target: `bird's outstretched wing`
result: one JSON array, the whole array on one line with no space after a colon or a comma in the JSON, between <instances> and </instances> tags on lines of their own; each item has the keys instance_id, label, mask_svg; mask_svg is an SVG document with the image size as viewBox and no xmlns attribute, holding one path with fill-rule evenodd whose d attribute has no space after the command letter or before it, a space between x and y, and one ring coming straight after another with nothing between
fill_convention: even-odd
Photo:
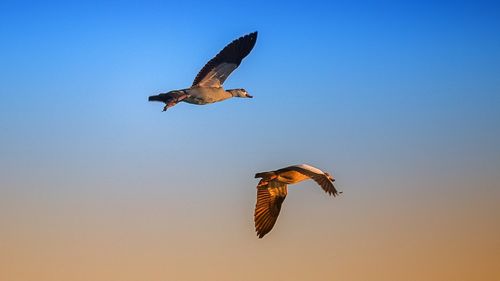
<instances>
[{"instance_id":1,"label":"bird's outstretched wing","mask_svg":"<svg viewBox=\"0 0 500 281\"><path fill-rule=\"evenodd\" d=\"M273 227L278 217L282 204L286 197L287 193L287 185L275 180L269 181L261 180L257 186L257 199L254 216L255 229L259 238L261 238L269 232Z\"/></svg>"},{"instance_id":2,"label":"bird's outstretched wing","mask_svg":"<svg viewBox=\"0 0 500 281\"><path fill-rule=\"evenodd\" d=\"M292 166L287 168L290 169L309 177L314 180L317 184L321 186L324 191L330 195L337 196L339 193L336 189L333 184L333 181L328 178L322 171L316 168L308 166L300 165L296 166Z\"/></svg>"},{"instance_id":3,"label":"bird's outstretched wing","mask_svg":"<svg viewBox=\"0 0 500 281\"><path fill-rule=\"evenodd\" d=\"M229 44L204 66L197 75L193 82L192 87L198 86L203 87L221 87L226 79L240 64L243 58L247 56L253 48L256 42L257 36L257 32L252 32L233 41Z\"/></svg>"}]
</instances>

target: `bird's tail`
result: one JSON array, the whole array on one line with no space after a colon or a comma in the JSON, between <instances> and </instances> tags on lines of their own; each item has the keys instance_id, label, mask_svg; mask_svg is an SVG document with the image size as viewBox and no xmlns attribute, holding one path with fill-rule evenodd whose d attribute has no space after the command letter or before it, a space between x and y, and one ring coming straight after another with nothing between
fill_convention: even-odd
<instances>
[{"instance_id":1,"label":"bird's tail","mask_svg":"<svg viewBox=\"0 0 500 281\"><path fill-rule=\"evenodd\" d=\"M148 101L154 101L165 102L167 100L165 94L158 94L160 95L149 96Z\"/></svg>"},{"instance_id":2,"label":"bird's tail","mask_svg":"<svg viewBox=\"0 0 500 281\"><path fill-rule=\"evenodd\" d=\"M186 91L182 90L174 90L166 93L160 93L159 95L149 96L148 100L151 101L158 101L162 102L167 103L173 100L179 101L187 97Z\"/></svg>"},{"instance_id":3,"label":"bird's tail","mask_svg":"<svg viewBox=\"0 0 500 281\"><path fill-rule=\"evenodd\" d=\"M255 174L255 178L262 178L264 179L273 177L276 174L273 172L260 172Z\"/></svg>"}]
</instances>

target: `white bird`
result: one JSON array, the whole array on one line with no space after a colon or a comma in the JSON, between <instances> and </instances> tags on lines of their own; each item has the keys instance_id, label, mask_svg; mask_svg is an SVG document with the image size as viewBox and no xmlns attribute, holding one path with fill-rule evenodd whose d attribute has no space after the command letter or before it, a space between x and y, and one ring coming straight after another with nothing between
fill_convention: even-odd
<instances>
[{"instance_id":1,"label":"white bird","mask_svg":"<svg viewBox=\"0 0 500 281\"><path fill-rule=\"evenodd\" d=\"M262 178L257 186L257 199L254 216L255 228L259 239L271 231L277 219L283 202L287 194L287 184L294 184L308 179L312 179L323 188L322 189L330 195L336 196L340 193L335 189L333 182L336 180L329 174L309 165L303 164L288 167L273 171L257 173L254 178Z\"/></svg>"},{"instance_id":2,"label":"white bird","mask_svg":"<svg viewBox=\"0 0 500 281\"><path fill-rule=\"evenodd\" d=\"M182 101L193 104L203 105L221 101L232 97L249 98L253 97L244 89L234 89L224 90L222 85L229 75L239 66L241 62L252 50L256 42L257 36L257 32L253 32L237 39L229 44L203 67L196 77L191 87L186 89L176 90L149 97L149 101L159 101L165 103L164 111Z\"/></svg>"}]
</instances>

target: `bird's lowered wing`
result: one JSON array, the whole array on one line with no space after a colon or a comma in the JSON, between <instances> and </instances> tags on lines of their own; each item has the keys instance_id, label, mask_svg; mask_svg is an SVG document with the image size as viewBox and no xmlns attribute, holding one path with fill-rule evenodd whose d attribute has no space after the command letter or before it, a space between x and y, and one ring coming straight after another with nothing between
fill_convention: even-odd
<instances>
[{"instance_id":1,"label":"bird's lowered wing","mask_svg":"<svg viewBox=\"0 0 500 281\"><path fill-rule=\"evenodd\" d=\"M274 180L270 181L261 180L257 187L257 199L254 216L255 229L260 239L272 229L278 217L282 204L286 197L287 193L287 185L283 183Z\"/></svg>"},{"instance_id":2,"label":"bird's lowered wing","mask_svg":"<svg viewBox=\"0 0 500 281\"><path fill-rule=\"evenodd\" d=\"M292 166L287 168L298 172L309 177L315 181L316 183L322 187L322 189L330 195L336 196L339 194L335 187L334 186L332 181L321 171L320 170L313 167L307 168L308 167L294 166Z\"/></svg>"},{"instance_id":3,"label":"bird's lowered wing","mask_svg":"<svg viewBox=\"0 0 500 281\"><path fill-rule=\"evenodd\" d=\"M240 64L243 58L247 56L253 48L256 42L257 36L257 32L252 32L233 41L229 44L204 66L197 75L193 82L192 87L198 86L203 87L221 87L224 82L227 78Z\"/></svg>"}]
</instances>

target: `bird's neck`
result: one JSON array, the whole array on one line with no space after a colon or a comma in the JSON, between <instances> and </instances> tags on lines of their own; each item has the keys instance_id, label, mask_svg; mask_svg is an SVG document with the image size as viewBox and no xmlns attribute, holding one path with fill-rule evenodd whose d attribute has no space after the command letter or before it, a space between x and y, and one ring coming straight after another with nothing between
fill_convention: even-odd
<instances>
[{"instance_id":1,"label":"bird's neck","mask_svg":"<svg viewBox=\"0 0 500 281\"><path fill-rule=\"evenodd\" d=\"M237 89L229 89L225 91L230 94L233 97L239 97L240 95L241 90Z\"/></svg>"}]
</instances>

